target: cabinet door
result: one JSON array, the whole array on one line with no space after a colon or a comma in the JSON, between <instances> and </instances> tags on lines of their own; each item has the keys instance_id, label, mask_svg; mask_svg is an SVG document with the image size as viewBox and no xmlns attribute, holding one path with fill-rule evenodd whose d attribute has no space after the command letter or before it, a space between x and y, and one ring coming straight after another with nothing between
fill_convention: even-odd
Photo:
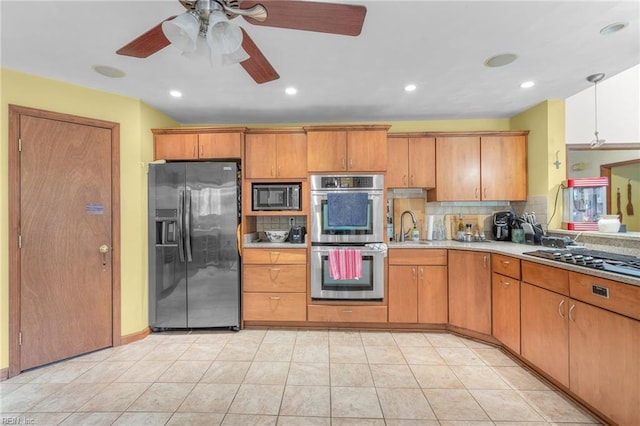
<instances>
[{"instance_id":1,"label":"cabinet door","mask_svg":"<svg viewBox=\"0 0 640 426\"><path fill-rule=\"evenodd\" d=\"M385 176L387 187L392 188L403 188L408 186L409 178L408 162L409 152L409 145L408 138L388 138L387 145L387 158L389 166Z\"/></svg>"},{"instance_id":2,"label":"cabinet door","mask_svg":"<svg viewBox=\"0 0 640 426\"><path fill-rule=\"evenodd\" d=\"M449 257L448 281L449 285L449 322L453 325L489 335L491 334L491 286L490 257L489 253L449 250Z\"/></svg>"},{"instance_id":3,"label":"cabinet door","mask_svg":"<svg viewBox=\"0 0 640 426\"><path fill-rule=\"evenodd\" d=\"M445 324L448 322L448 303L447 280L447 266L428 266L421 265L418 268L418 323Z\"/></svg>"},{"instance_id":4,"label":"cabinet door","mask_svg":"<svg viewBox=\"0 0 640 426\"><path fill-rule=\"evenodd\" d=\"M636 424L640 418L640 348L640 322L581 302L571 300L569 328L570 344L570 389L579 397L596 408L618 425Z\"/></svg>"},{"instance_id":5,"label":"cabinet door","mask_svg":"<svg viewBox=\"0 0 640 426\"><path fill-rule=\"evenodd\" d=\"M437 201L453 201L480 200L480 137L442 137L436 139L436 181Z\"/></svg>"},{"instance_id":6,"label":"cabinet door","mask_svg":"<svg viewBox=\"0 0 640 426\"><path fill-rule=\"evenodd\" d=\"M309 172L316 172L347 171L347 131L309 131L307 134L307 164Z\"/></svg>"},{"instance_id":7,"label":"cabinet door","mask_svg":"<svg viewBox=\"0 0 640 426\"><path fill-rule=\"evenodd\" d=\"M199 159L237 159L241 158L242 151L241 147L242 143L242 133L204 133L198 135L199 155Z\"/></svg>"},{"instance_id":8,"label":"cabinet door","mask_svg":"<svg viewBox=\"0 0 640 426\"><path fill-rule=\"evenodd\" d=\"M493 336L516 353L520 353L520 281L500 274L493 273L492 282L492 307L493 329Z\"/></svg>"},{"instance_id":9,"label":"cabinet door","mask_svg":"<svg viewBox=\"0 0 640 426\"><path fill-rule=\"evenodd\" d=\"M154 135L154 160L164 159L171 160L198 159L198 134L163 134L163 135Z\"/></svg>"},{"instance_id":10,"label":"cabinet door","mask_svg":"<svg viewBox=\"0 0 640 426\"><path fill-rule=\"evenodd\" d=\"M277 155L276 134L248 134L245 138L245 178L276 178L276 159Z\"/></svg>"},{"instance_id":11,"label":"cabinet door","mask_svg":"<svg viewBox=\"0 0 640 426\"><path fill-rule=\"evenodd\" d=\"M408 172L409 170L408 186L415 188L434 188L436 185L436 167L435 144L435 138L423 137L418 138L408 138ZM396 167L394 162L389 161L390 166L389 169Z\"/></svg>"},{"instance_id":12,"label":"cabinet door","mask_svg":"<svg viewBox=\"0 0 640 426\"><path fill-rule=\"evenodd\" d=\"M277 177L282 178L306 178L307 172L307 162L306 135L303 133L292 133L290 134L279 134L276 136L277 146Z\"/></svg>"},{"instance_id":13,"label":"cabinet door","mask_svg":"<svg viewBox=\"0 0 640 426\"><path fill-rule=\"evenodd\" d=\"M348 165L347 167L349 171L386 171L387 167L387 130L355 130L347 132L347 151Z\"/></svg>"},{"instance_id":14,"label":"cabinet door","mask_svg":"<svg viewBox=\"0 0 640 426\"><path fill-rule=\"evenodd\" d=\"M389 322L416 323L418 318L417 291L417 282L418 266L389 266L389 285L388 308Z\"/></svg>"},{"instance_id":15,"label":"cabinet door","mask_svg":"<svg viewBox=\"0 0 640 426\"><path fill-rule=\"evenodd\" d=\"M569 301L567 297L523 282L521 286L521 355L566 387L569 387L569 328L567 318L569 307Z\"/></svg>"},{"instance_id":16,"label":"cabinet door","mask_svg":"<svg viewBox=\"0 0 640 426\"><path fill-rule=\"evenodd\" d=\"M527 200L527 167L526 136L493 136L481 138L481 147L482 195L482 200Z\"/></svg>"}]
</instances>

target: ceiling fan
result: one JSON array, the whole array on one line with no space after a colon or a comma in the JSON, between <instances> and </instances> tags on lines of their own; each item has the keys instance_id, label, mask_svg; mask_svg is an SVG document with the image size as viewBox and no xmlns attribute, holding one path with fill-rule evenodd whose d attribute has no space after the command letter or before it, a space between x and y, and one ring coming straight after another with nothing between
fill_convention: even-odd
<instances>
[{"instance_id":1,"label":"ceiling fan","mask_svg":"<svg viewBox=\"0 0 640 426\"><path fill-rule=\"evenodd\" d=\"M116 51L117 54L141 58L145 58L172 44L186 52L193 52L205 41L211 50L222 55L223 62L240 63L247 73L259 84L279 79L278 74L244 29L228 21L241 15L250 24L282 28L355 36L360 34L366 12L365 6L293 0L272 0L254 1L232 0L178 0L187 11L180 15L168 18Z\"/></svg>"}]
</instances>

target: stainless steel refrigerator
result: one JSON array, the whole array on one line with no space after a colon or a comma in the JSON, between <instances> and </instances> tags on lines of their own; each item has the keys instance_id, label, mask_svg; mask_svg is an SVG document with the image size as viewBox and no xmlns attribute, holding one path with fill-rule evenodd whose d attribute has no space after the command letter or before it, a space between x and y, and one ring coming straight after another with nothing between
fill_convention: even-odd
<instances>
[{"instance_id":1,"label":"stainless steel refrigerator","mask_svg":"<svg viewBox=\"0 0 640 426\"><path fill-rule=\"evenodd\" d=\"M238 252L236 231L239 221L240 202L239 191L238 166L232 162L197 162L191 163L149 164L149 324L152 329L228 327L237 329L240 325L240 260Z\"/></svg>"}]
</instances>

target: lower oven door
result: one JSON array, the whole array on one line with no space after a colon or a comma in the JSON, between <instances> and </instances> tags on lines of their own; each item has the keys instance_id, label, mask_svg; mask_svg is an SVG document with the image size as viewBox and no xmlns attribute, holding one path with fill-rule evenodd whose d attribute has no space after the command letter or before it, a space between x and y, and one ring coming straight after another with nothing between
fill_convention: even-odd
<instances>
[{"instance_id":1,"label":"lower oven door","mask_svg":"<svg viewBox=\"0 0 640 426\"><path fill-rule=\"evenodd\" d=\"M312 246L311 253L311 299L358 300L381 300L384 296L384 251L361 246ZM335 249L347 249L345 248L360 250L362 259L362 279L333 280L329 273L329 251Z\"/></svg>"}]
</instances>

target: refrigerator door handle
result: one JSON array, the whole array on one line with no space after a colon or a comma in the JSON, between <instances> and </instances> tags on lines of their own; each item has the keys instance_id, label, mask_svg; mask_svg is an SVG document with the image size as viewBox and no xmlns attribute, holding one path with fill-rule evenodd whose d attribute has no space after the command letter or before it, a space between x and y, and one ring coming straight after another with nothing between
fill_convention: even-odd
<instances>
[{"instance_id":1,"label":"refrigerator door handle","mask_svg":"<svg viewBox=\"0 0 640 426\"><path fill-rule=\"evenodd\" d=\"M187 262L192 262L192 258L191 237L190 233L191 227L191 190L186 190L185 205L185 245Z\"/></svg>"},{"instance_id":2,"label":"refrigerator door handle","mask_svg":"<svg viewBox=\"0 0 640 426\"><path fill-rule=\"evenodd\" d=\"M179 190L178 211L177 218L178 222L177 231L177 237L178 247L180 262L184 262L185 260L184 248L183 233L184 229L183 222L184 222L183 218L184 196L184 190Z\"/></svg>"}]
</instances>

